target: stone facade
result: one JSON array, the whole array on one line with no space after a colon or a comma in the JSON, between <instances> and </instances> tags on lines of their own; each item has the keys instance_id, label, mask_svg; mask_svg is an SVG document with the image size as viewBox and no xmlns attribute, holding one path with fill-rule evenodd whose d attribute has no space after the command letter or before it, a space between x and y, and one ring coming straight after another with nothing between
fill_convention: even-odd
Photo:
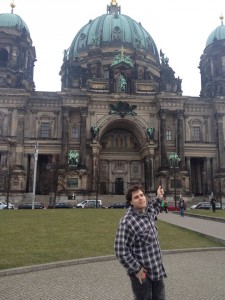
<instances>
[{"instance_id":1,"label":"stone facade","mask_svg":"<svg viewBox=\"0 0 225 300\"><path fill-rule=\"evenodd\" d=\"M24 30L16 33L22 40L25 48L16 49L16 44L10 49L6 44L13 45L15 33L8 30L4 34L0 34L0 105L0 131L1 195L5 195L6 189L4 178L7 173L10 180L9 194L13 197L21 200L24 194L33 192L33 185L35 161L34 157L35 145L38 141L38 156L36 176L36 193L42 195L60 195L69 199L74 195L90 195L96 192L101 195L123 195L130 186L136 183L143 185L146 191L150 193L156 190L158 185L162 184L167 194L199 195L224 194L225 190L224 118L225 106L225 94L223 88L217 89L217 93L207 93L206 81L212 71L205 67L209 58L214 54L214 49L207 49L200 63L204 84L200 97L182 96L181 79L174 77L174 72L164 54L160 51L160 58L150 49L141 47L141 39L135 49L133 45L122 46L124 41L103 45L96 38L92 46L82 50L75 58L66 52L60 73L62 78L62 90L58 92L36 92L33 81L33 68L35 60L35 51ZM20 60L20 64L28 66L24 75L27 84L22 84L21 80L16 84L6 84L5 78L10 78L11 66L16 58L13 52L19 57L27 56L28 59ZM114 0L107 11L117 12L119 18L121 10ZM176 152L181 160L177 165L171 165L170 155ZM70 164L68 158L73 151L78 154L76 163ZM217 52L217 63L224 60L223 51ZM217 42L217 48L225 49L223 43ZM20 67L15 63L15 73L19 73Z\"/></svg>"}]
</instances>

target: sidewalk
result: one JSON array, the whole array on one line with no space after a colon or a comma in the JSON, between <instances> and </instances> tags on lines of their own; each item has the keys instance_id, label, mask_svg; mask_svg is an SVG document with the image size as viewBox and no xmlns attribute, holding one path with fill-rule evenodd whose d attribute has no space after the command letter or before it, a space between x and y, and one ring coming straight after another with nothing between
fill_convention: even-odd
<instances>
[{"instance_id":1,"label":"sidewalk","mask_svg":"<svg viewBox=\"0 0 225 300\"><path fill-rule=\"evenodd\" d=\"M217 221L208 220L200 218L192 217L186 215L186 216L182 217L178 214L169 212L170 213L161 213L158 215L158 219L175 225L195 231L214 238L225 244L225 223L215 222Z\"/></svg>"},{"instance_id":2,"label":"sidewalk","mask_svg":"<svg viewBox=\"0 0 225 300\"><path fill-rule=\"evenodd\" d=\"M129 280L124 269L123 269L114 256L99 258L67 262L68 266L64 261L64 266L60 267L61 263L56 263L54 268L48 269L44 269L47 265L43 265L43 270L40 265L38 270L34 265L32 272L16 274L0 277L0 300L94 300L131 300L133 299ZM217 248L213 249L206 249L193 252L189 251L163 251L163 259L166 271L168 276L165 280L167 300L219 300L224 299L225 291L225 248ZM183 218L178 215L169 213L167 214L160 214L159 219L177 225L191 229L197 230L204 234L213 235L213 229L220 239L225 238L222 234L223 229L219 230L222 224L214 222L220 227L214 227L214 224L210 221L188 217Z\"/></svg>"}]
</instances>

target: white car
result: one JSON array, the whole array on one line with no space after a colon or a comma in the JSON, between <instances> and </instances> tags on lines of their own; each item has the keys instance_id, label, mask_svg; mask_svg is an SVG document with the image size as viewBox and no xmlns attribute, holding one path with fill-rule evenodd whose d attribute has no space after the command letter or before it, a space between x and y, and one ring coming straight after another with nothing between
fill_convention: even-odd
<instances>
[{"instance_id":1,"label":"white car","mask_svg":"<svg viewBox=\"0 0 225 300\"><path fill-rule=\"evenodd\" d=\"M0 202L0 209L5 209L6 205L7 206L4 202Z\"/></svg>"},{"instance_id":2,"label":"white car","mask_svg":"<svg viewBox=\"0 0 225 300\"><path fill-rule=\"evenodd\" d=\"M207 210L211 209L211 203L206 201L204 202L200 202L195 205L193 205L189 208L194 209L205 209ZM218 202L216 202L216 209L221 209L221 204ZM225 204L222 204L222 209L225 209Z\"/></svg>"},{"instance_id":3,"label":"white car","mask_svg":"<svg viewBox=\"0 0 225 300\"><path fill-rule=\"evenodd\" d=\"M7 209L7 203L3 202L0 202L0 210L3 209ZM8 203L8 209L14 209L14 205L10 203Z\"/></svg>"},{"instance_id":4,"label":"white car","mask_svg":"<svg viewBox=\"0 0 225 300\"><path fill-rule=\"evenodd\" d=\"M195 204L191 206L190 209L195 209L197 205L198 204Z\"/></svg>"},{"instance_id":5,"label":"white car","mask_svg":"<svg viewBox=\"0 0 225 300\"><path fill-rule=\"evenodd\" d=\"M77 208L92 208L96 207L96 200L83 200L82 202L77 204L76 207ZM102 202L101 200L97 200L97 207L102 207Z\"/></svg>"},{"instance_id":6,"label":"white car","mask_svg":"<svg viewBox=\"0 0 225 300\"><path fill-rule=\"evenodd\" d=\"M10 203L8 203L8 209L14 209L14 205ZM7 204L5 202L6 206L7 208Z\"/></svg>"}]
</instances>

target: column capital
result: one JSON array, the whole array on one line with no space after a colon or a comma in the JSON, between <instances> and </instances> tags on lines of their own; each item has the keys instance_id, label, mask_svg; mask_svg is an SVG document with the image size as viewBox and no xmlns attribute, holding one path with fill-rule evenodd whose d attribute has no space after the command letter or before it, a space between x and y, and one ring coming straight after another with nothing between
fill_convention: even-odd
<instances>
[{"instance_id":1,"label":"column capital","mask_svg":"<svg viewBox=\"0 0 225 300\"><path fill-rule=\"evenodd\" d=\"M214 116L217 121L221 121L223 119L224 113L218 112L216 112Z\"/></svg>"},{"instance_id":2,"label":"column capital","mask_svg":"<svg viewBox=\"0 0 225 300\"><path fill-rule=\"evenodd\" d=\"M83 117L87 118L88 108L86 107L80 107L81 118L82 117Z\"/></svg>"},{"instance_id":3,"label":"column capital","mask_svg":"<svg viewBox=\"0 0 225 300\"><path fill-rule=\"evenodd\" d=\"M166 117L166 115L168 111L167 109L160 109L159 114L160 118L165 119Z\"/></svg>"},{"instance_id":4,"label":"column capital","mask_svg":"<svg viewBox=\"0 0 225 300\"><path fill-rule=\"evenodd\" d=\"M177 118L179 119L183 119L184 117L184 110L177 110Z\"/></svg>"}]
</instances>

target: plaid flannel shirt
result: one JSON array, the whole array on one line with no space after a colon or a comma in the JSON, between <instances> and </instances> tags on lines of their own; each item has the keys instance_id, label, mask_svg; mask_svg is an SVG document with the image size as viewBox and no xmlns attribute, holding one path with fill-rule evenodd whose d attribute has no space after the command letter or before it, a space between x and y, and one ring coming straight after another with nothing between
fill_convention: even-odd
<instances>
[{"instance_id":1,"label":"plaid flannel shirt","mask_svg":"<svg viewBox=\"0 0 225 300\"><path fill-rule=\"evenodd\" d=\"M161 252L158 237L157 226L156 228L155 220L159 212L160 212L161 200L155 199L153 202L148 204L145 213L136 212L131 206L128 210L126 214L120 221L115 240L114 247L116 256L120 262L127 270L128 274L136 273L140 271L141 267L145 268L149 277L153 280L159 280L166 276L166 274L163 266Z\"/></svg>"}]
</instances>

